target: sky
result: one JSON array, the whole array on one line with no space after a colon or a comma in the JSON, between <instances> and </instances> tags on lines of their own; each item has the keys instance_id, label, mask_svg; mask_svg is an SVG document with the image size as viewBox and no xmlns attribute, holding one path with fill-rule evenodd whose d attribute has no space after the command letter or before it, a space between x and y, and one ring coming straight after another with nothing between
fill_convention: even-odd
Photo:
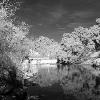
<instances>
[{"instance_id":1,"label":"sky","mask_svg":"<svg viewBox=\"0 0 100 100\"><path fill-rule=\"evenodd\" d=\"M32 36L37 37L43 35L41 36L46 36L52 39L55 39L56 41L60 41L64 32L65 33L71 32L76 28L79 26L87 27L92 26L97 23L95 21L95 19L100 17L100 0L22 0L22 3L19 10L16 12L16 16L18 16L21 20L26 22L27 24L31 25L29 36L32 37Z\"/></svg>"}]
</instances>

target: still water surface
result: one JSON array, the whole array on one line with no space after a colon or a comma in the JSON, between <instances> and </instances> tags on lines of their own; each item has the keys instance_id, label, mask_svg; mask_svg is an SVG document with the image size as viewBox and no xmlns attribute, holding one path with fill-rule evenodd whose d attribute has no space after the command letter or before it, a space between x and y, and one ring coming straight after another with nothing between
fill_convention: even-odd
<instances>
[{"instance_id":1,"label":"still water surface","mask_svg":"<svg viewBox=\"0 0 100 100\"><path fill-rule=\"evenodd\" d=\"M35 98L31 100L78 100L74 98L76 97L73 97L73 95L66 95L64 94L66 89L66 85L63 88L61 85L62 79L64 76L65 80L65 85L66 83L70 89L74 89L76 87L77 89L77 87L81 88L83 83L81 83L85 81L85 78L89 78L92 79L90 73L88 73L88 71L90 72L90 70L94 72L94 70L93 68L92 70L90 65L83 65L86 67L84 67L80 65L63 66L59 65L60 66L55 65L55 67L46 66L42 67L39 66L38 75L38 76L35 81L33 78L34 82L38 83L38 85L31 86L29 87L27 93L28 91L28 95L32 96ZM67 80L67 75L68 77L69 75L70 80ZM74 77L70 77L72 75L77 75ZM86 70L86 71L84 70L85 68ZM78 74L75 74L76 72ZM73 72L74 74L72 74ZM92 81L91 79L90 81ZM81 79L78 79L79 78Z\"/></svg>"},{"instance_id":2,"label":"still water surface","mask_svg":"<svg viewBox=\"0 0 100 100\"><path fill-rule=\"evenodd\" d=\"M64 92L59 82L59 79L63 76L68 74L68 68L63 66L59 66L55 65L55 67L50 67L49 65L49 68L45 66L43 68L43 66L39 68L39 75L40 77L36 80L38 84L39 82L40 84L41 85L31 86L29 87L27 93L28 91L28 95L33 96L35 100L67 100L65 99L69 100L73 99L69 96L65 96Z\"/></svg>"}]
</instances>

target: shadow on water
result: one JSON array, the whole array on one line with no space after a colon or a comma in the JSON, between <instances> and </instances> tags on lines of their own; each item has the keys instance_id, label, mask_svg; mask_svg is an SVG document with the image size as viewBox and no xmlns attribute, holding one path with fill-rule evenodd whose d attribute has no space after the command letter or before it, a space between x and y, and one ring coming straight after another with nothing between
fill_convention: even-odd
<instances>
[{"instance_id":1,"label":"shadow on water","mask_svg":"<svg viewBox=\"0 0 100 100\"><path fill-rule=\"evenodd\" d=\"M40 86L36 84L37 85L31 86L29 87L27 93L28 91L28 95L31 96L38 97L38 99L31 99L34 100L72 100L74 98L74 100L75 100L75 98L70 95L71 96L67 96L65 95L61 85L60 85L59 81L55 83L54 83L50 86L40 87ZM62 69L66 66L61 67L61 65L57 66L58 68L58 70L64 70Z\"/></svg>"},{"instance_id":2,"label":"shadow on water","mask_svg":"<svg viewBox=\"0 0 100 100\"><path fill-rule=\"evenodd\" d=\"M35 100L72 100L72 96L65 96L62 88L59 84L60 83L56 83L51 86L47 87L41 87L38 85L29 87L27 93L28 91L28 95L33 96L38 96L38 99ZM75 100L75 98L73 99Z\"/></svg>"}]
</instances>

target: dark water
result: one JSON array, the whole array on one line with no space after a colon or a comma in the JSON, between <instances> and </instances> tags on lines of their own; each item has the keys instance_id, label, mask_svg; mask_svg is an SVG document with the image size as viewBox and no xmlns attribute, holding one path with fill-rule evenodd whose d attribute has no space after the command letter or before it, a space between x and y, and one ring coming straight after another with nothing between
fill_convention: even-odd
<instances>
[{"instance_id":1,"label":"dark water","mask_svg":"<svg viewBox=\"0 0 100 100\"><path fill-rule=\"evenodd\" d=\"M80 90L83 88L85 88L81 86L85 85L82 82L83 82L87 82L87 80L85 79L90 79L91 83L93 81L93 82L95 81L94 77L92 81L91 74L89 76L89 73L87 72L79 66L71 66L70 71L69 69L70 73L68 74L68 67L67 69L66 67L60 70L59 68L59 70L51 69L48 73L45 68L45 70L40 70L40 73L41 77L39 79L41 84L42 84L44 85L39 85L29 86L28 91L27 89L28 96L32 96L35 98L33 99L29 99L32 100L81 100L79 99L84 100L95 100L90 98L92 98L92 91L90 94L89 91L90 92L88 87L86 87L85 86L86 91L84 89L83 90L83 92L79 94L77 91L77 94L76 95L76 91L74 94L70 93L71 90L75 89L78 91L78 90L77 89L80 88L79 90L82 91ZM62 81L62 77L64 80L63 79L64 86L63 88L61 85L60 85ZM72 73L77 72L78 74L77 79L76 76L74 74ZM78 80L78 78L82 79L83 80L85 80L81 82L82 81L75 81ZM47 84L49 84L51 82L52 85L48 86ZM87 93L89 93L90 96L91 97L87 97L88 96ZM70 90L69 93L68 93L67 89ZM68 75L69 75L70 77L65 77ZM75 76L73 79L73 77L71 78L72 77L70 76ZM77 83L78 83L80 82L80 84L77 85ZM81 71L83 72L84 70L84 73L81 73ZM67 87L66 84L69 84ZM71 89L68 88L68 86L71 88ZM97 81L99 82L99 78ZM67 82L65 81L69 81L69 83ZM85 94L85 91L86 93L86 97ZM49 80L53 79L52 80L52 81ZM88 80L89 84L90 82ZM72 87L75 86L75 88ZM99 99L94 99L97 100ZM67 78L69 79L66 79ZM55 82L52 82L53 81ZM98 84L97 85L98 87ZM78 96L80 97L77 97ZM88 99L89 98L91 99Z\"/></svg>"},{"instance_id":2,"label":"dark water","mask_svg":"<svg viewBox=\"0 0 100 100\"><path fill-rule=\"evenodd\" d=\"M64 93L64 91L58 80L57 77L59 77L57 73L59 73L61 77L61 73L58 72L57 69L50 69L50 70L48 73L46 69L42 69L42 71L41 69L39 73L42 75L40 76L42 76L40 80L44 81L43 82L43 84L49 84L50 82L53 83L49 80L52 79L54 81L55 81L51 86L47 86L45 85L44 87L44 85L40 87L39 85L31 86L29 87L27 92L29 96L33 96L37 98L35 99L31 99L34 100L75 100L75 98L73 99L74 98L70 95L71 96L66 96ZM62 72L63 74L67 72L66 71L65 68ZM48 80L48 82L45 81Z\"/></svg>"},{"instance_id":3,"label":"dark water","mask_svg":"<svg viewBox=\"0 0 100 100\"><path fill-rule=\"evenodd\" d=\"M35 100L72 100L71 96L65 96L63 90L59 84L57 83L53 84L52 86L46 87L41 87L37 85L38 86L33 86L29 87L27 93L28 91L28 95L33 96L35 96L39 98ZM74 98L74 100L75 100L75 99Z\"/></svg>"}]
</instances>

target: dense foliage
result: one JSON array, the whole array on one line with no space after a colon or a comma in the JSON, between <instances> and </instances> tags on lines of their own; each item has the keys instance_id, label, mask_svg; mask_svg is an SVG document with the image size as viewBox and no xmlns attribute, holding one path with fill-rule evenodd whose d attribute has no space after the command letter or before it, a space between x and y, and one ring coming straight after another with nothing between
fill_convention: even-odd
<instances>
[{"instance_id":1,"label":"dense foliage","mask_svg":"<svg viewBox=\"0 0 100 100\"><path fill-rule=\"evenodd\" d=\"M16 97L16 98L20 99L21 97L25 97L24 93L24 89L23 89L25 84L23 82L24 78L23 76L25 72L23 72L22 67L22 63L26 56L27 57L33 56L35 55L31 55L30 50L32 50L37 52L42 56L40 57L45 57L49 56L50 58L54 58L58 59L58 67L60 66L59 64L65 65L70 63L73 64L77 63L81 63L88 59L89 59L89 55L96 51L100 51L100 19L96 19L97 25L87 28L81 27L75 28L73 32L69 33L65 33L63 34L61 42L59 43L54 40L47 37L41 36L35 39L33 37L32 39L27 37L28 33L29 35L29 28L31 27L24 22L20 22L22 23L18 24L11 18L14 14L17 8L12 5L9 4L9 0L2 0L4 1L0 3L0 99L4 97L5 97L5 100L8 100L8 94L11 95L10 100ZM60 82L61 85L67 94L68 93L75 95L73 96L79 97L78 99L82 98L83 94L90 99L93 97L97 97L97 99L100 98L99 93L100 95L99 89L100 87L98 83L99 75L98 77L94 76L91 72L84 68L85 67L73 65L74 66L64 66L65 70L62 67L63 71L59 71L60 68L58 68L58 72L53 70L48 74L47 72L39 72L38 77L33 77L33 83L35 81L41 85L41 86L48 85L55 83L55 81ZM38 79L36 81L34 78ZM29 82L28 78L27 81Z\"/></svg>"},{"instance_id":2,"label":"dense foliage","mask_svg":"<svg viewBox=\"0 0 100 100\"><path fill-rule=\"evenodd\" d=\"M9 52L13 54L11 55L16 55L21 61L25 56L29 56L29 51L30 49L34 50L38 52L43 56L41 57L48 56L52 58L57 58L63 62L70 62L72 63L79 62L87 55L91 52L97 51L99 50L99 46L100 36L99 37L100 29L99 24L93 26L89 28L85 28L81 27L75 28L73 32L71 33L64 33L62 39L60 43L57 42L52 39L47 38L49 37L40 36L40 37L35 39L31 39L27 38L27 34L29 33L29 25L28 25L24 22L15 25L14 22L15 21L10 18L13 14L13 12L11 16L11 13L9 14L8 10L4 9L7 7L3 7L3 5L1 6L0 15L1 16L0 19L0 38L2 51ZM99 20L98 18L97 23L99 23L98 20ZM15 8L14 10L16 10ZM79 60L80 58L80 61Z\"/></svg>"},{"instance_id":3,"label":"dense foliage","mask_svg":"<svg viewBox=\"0 0 100 100\"><path fill-rule=\"evenodd\" d=\"M22 79L23 79L20 75L19 77L21 78L17 78L17 73L18 75L17 70L15 64L13 63L9 57L5 54L0 54L0 100L17 100L19 99L23 100L21 99L25 100L27 97L27 95L25 89L24 90Z\"/></svg>"}]
</instances>

